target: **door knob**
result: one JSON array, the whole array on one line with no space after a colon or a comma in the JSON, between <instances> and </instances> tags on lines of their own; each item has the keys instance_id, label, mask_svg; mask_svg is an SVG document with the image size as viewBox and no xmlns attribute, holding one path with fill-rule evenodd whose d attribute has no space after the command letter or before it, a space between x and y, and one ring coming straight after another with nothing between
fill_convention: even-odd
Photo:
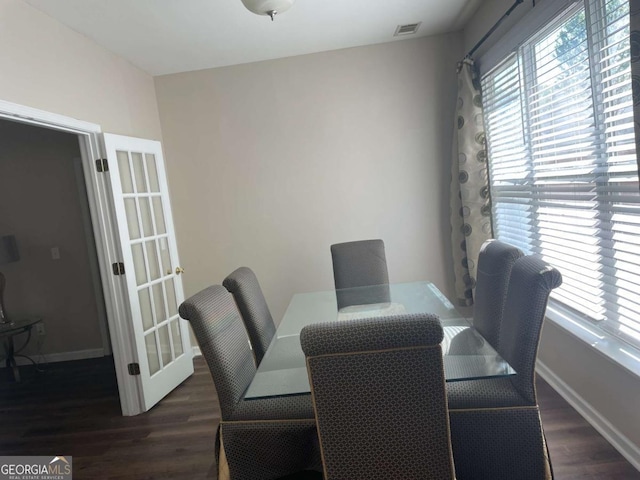
<instances>
[{"instance_id":1,"label":"door knob","mask_svg":"<svg viewBox=\"0 0 640 480\"><path fill-rule=\"evenodd\" d=\"M178 275L182 274L184 271L184 269L183 268L178 266L175 270L175 274Z\"/></svg>"}]
</instances>

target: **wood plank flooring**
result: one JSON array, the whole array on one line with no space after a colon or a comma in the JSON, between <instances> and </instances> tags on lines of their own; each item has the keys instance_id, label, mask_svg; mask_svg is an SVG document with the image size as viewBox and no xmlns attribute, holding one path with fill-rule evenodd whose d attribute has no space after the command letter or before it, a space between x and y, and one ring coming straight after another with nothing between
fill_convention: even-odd
<instances>
[{"instance_id":1,"label":"wood plank flooring","mask_svg":"<svg viewBox=\"0 0 640 480\"><path fill-rule=\"evenodd\" d=\"M44 373L36 374L32 371L24 374L24 384L0 383L0 451L2 455L73 455L74 479L217 479L213 452L215 433L220 416L216 393L208 370L201 359L196 362L198 366L194 375L146 414L133 417L121 417L113 360L109 358L60 363L43 366Z\"/></svg>"},{"instance_id":2,"label":"wood plank flooring","mask_svg":"<svg viewBox=\"0 0 640 480\"><path fill-rule=\"evenodd\" d=\"M549 448L553 467L556 480L593 479L618 480L633 480L640 479L640 473L621 455L578 413L551 387L539 377L536 384L543 425Z\"/></svg>"},{"instance_id":3,"label":"wood plank flooring","mask_svg":"<svg viewBox=\"0 0 640 480\"><path fill-rule=\"evenodd\" d=\"M151 479L217 479L213 452L215 432L220 416L216 393L208 370L202 358L195 359L195 374L147 413L136 417L121 417L113 360L106 358L45 365L43 374L30 367L22 367L23 384L12 384L6 369L0 370L0 455L73 455L74 479L140 480ZM547 384L539 380L538 391L544 424L556 480L582 479L627 480L640 479L640 474Z\"/></svg>"}]
</instances>

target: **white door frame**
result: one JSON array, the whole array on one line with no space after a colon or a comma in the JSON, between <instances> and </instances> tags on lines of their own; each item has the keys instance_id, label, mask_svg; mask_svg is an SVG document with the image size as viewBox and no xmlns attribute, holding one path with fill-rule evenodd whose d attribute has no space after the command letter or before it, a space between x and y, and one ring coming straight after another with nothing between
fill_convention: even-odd
<instances>
[{"instance_id":1,"label":"white door frame","mask_svg":"<svg viewBox=\"0 0 640 480\"><path fill-rule=\"evenodd\" d=\"M98 321L102 342L103 356L112 355L111 343L108 332L108 323L99 267L100 263L96 251L96 241L94 237L94 231L89 204L87 188L82 159L81 157L74 157L73 163L80 202L80 207L82 214L82 223L84 231L85 241L89 255L89 267L92 280L93 289L97 304L97 311Z\"/></svg>"},{"instance_id":2,"label":"white door frame","mask_svg":"<svg viewBox=\"0 0 640 480\"><path fill-rule=\"evenodd\" d=\"M122 258L110 193L111 189L109 175L97 172L94 160L104 158L104 146L100 135L102 131L99 125L52 113L0 100L0 118L74 134L78 136L97 252L110 334L121 406L123 415L128 416L143 412L138 377L129 374L127 364L138 362L129 323L127 309L127 295L122 277L114 276L109 266Z\"/></svg>"}]
</instances>

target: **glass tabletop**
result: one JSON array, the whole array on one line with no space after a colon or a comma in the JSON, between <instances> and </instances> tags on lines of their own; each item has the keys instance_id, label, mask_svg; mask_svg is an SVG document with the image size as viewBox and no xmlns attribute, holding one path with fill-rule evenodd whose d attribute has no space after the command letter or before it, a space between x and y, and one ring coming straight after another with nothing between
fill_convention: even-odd
<instances>
[{"instance_id":1,"label":"glass tabletop","mask_svg":"<svg viewBox=\"0 0 640 480\"><path fill-rule=\"evenodd\" d=\"M15 319L10 319L9 323L0 323L0 336L3 336L7 334L13 334L27 329L37 323L41 321L41 317L30 316L26 317L19 317Z\"/></svg>"},{"instance_id":2,"label":"glass tabletop","mask_svg":"<svg viewBox=\"0 0 640 480\"><path fill-rule=\"evenodd\" d=\"M304 293L294 295L270 345L245 395L246 399L309 393L310 389L304 356L300 344L299 334L304 326L321 322L400 315L410 313L431 313L439 316L444 332L442 345L446 381L474 380L514 375L515 371L470 324L435 286L427 281L407 283L370 286L331 291Z\"/></svg>"}]
</instances>

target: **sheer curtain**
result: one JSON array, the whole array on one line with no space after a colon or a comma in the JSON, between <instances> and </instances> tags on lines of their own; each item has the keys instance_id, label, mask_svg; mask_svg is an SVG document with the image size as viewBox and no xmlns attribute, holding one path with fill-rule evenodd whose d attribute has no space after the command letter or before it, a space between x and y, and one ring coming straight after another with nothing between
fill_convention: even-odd
<instances>
[{"instance_id":1,"label":"sheer curtain","mask_svg":"<svg viewBox=\"0 0 640 480\"><path fill-rule=\"evenodd\" d=\"M635 134L636 140L636 154L639 170L640 172L640 0L630 0L630 47L631 59L633 96L634 112Z\"/></svg>"},{"instance_id":2,"label":"sheer curtain","mask_svg":"<svg viewBox=\"0 0 640 480\"><path fill-rule=\"evenodd\" d=\"M487 170L487 159L483 121L482 100L479 76L473 59L467 58L458 64L458 91L454 147L451 169L452 177L450 193L451 208L452 246L454 266L456 298L459 306L469 306L473 304L473 293L475 288L477 259L481 246L487 239L492 238L491 209Z\"/></svg>"}]
</instances>

